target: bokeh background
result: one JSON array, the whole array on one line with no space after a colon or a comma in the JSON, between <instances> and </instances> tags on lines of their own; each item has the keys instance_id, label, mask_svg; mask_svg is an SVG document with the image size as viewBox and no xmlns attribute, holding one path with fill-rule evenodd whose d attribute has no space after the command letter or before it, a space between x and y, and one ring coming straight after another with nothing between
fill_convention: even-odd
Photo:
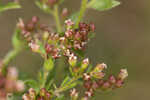
<instances>
[{"instance_id":1,"label":"bokeh background","mask_svg":"<svg viewBox=\"0 0 150 100\"><path fill-rule=\"evenodd\" d=\"M120 0L122 4L119 6L108 11L100 12L93 10L87 10L84 20L95 23L96 25L96 37L90 41L89 46L86 52L93 64L95 64L99 62L103 62L107 64L109 68L109 72L114 73L118 72L120 68L127 68L129 72L129 76L126 85L121 89L116 90L112 92L100 93L96 94L95 100L150 100L150 91L149 93L150 87L150 50L150 0ZM28 20L33 16L39 16L42 22L46 23L50 26L54 26L54 21L52 16L44 13L35 5L34 0L21 0L22 9L15 10L11 10L6 12L1 13L0 18L0 56L1 58L12 48L11 43L11 37L15 28L18 18L22 18ZM43 62L39 56L28 51L25 51L15 58L11 64L12 65L17 66L21 73L26 73L30 77L34 76L35 77L37 73ZM74 12L79 9L80 5L80 0L65 0L65 3L60 8L66 7L71 11L69 12ZM58 77L61 77L61 74L58 74ZM4 2L12 0L4 0Z\"/></svg>"}]
</instances>

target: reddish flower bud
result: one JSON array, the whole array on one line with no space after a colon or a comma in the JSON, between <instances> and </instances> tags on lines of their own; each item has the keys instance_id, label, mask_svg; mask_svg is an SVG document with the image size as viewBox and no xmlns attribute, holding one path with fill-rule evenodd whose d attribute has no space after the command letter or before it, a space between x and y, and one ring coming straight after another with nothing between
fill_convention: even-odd
<instances>
[{"instance_id":1,"label":"reddish flower bud","mask_svg":"<svg viewBox=\"0 0 150 100\"><path fill-rule=\"evenodd\" d=\"M52 52L53 46L48 44L45 45L46 52L47 54L51 52Z\"/></svg>"},{"instance_id":2,"label":"reddish flower bud","mask_svg":"<svg viewBox=\"0 0 150 100\"><path fill-rule=\"evenodd\" d=\"M37 100L44 100L44 97L38 97Z\"/></svg>"},{"instance_id":3,"label":"reddish flower bud","mask_svg":"<svg viewBox=\"0 0 150 100\"><path fill-rule=\"evenodd\" d=\"M124 83L123 80L117 80L115 86L119 88L123 86Z\"/></svg>"},{"instance_id":4,"label":"reddish flower bud","mask_svg":"<svg viewBox=\"0 0 150 100\"><path fill-rule=\"evenodd\" d=\"M92 22L90 25L90 30L94 32L95 30L95 26Z\"/></svg>"},{"instance_id":5,"label":"reddish flower bud","mask_svg":"<svg viewBox=\"0 0 150 100\"><path fill-rule=\"evenodd\" d=\"M84 87L88 89L90 89L92 86L92 81L88 80L90 81L85 81L84 83Z\"/></svg>"},{"instance_id":6,"label":"reddish flower bud","mask_svg":"<svg viewBox=\"0 0 150 100\"><path fill-rule=\"evenodd\" d=\"M23 81L19 80L16 82L16 90L19 92L21 92L25 90L25 86Z\"/></svg>"},{"instance_id":7,"label":"reddish flower bud","mask_svg":"<svg viewBox=\"0 0 150 100\"><path fill-rule=\"evenodd\" d=\"M33 31L35 27L35 24L31 22L29 22L26 27L27 30L29 31Z\"/></svg>"},{"instance_id":8,"label":"reddish flower bud","mask_svg":"<svg viewBox=\"0 0 150 100\"><path fill-rule=\"evenodd\" d=\"M99 86L97 82L93 82L92 85L92 89L96 90Z\"/></svg>"},{"instance_id":9,"label":"reddish flower bud","mask_svg":"<svg viewBox=\"0 0 150 100\"><path fill-rule=\"evenodd\" d=\"M48 0L48 4L51 6L54 6L57 2L57 0Z\"/></svg>"},{"instance_id":10,"label":"reddish flower bud","mask_svg":"<svg viewBox=\"0 0 150 100\"><path fill-rule=\"evenodd\" d=\"M68 26L73 26L74 24L74 22L70 19L69 19L65 21L65 24Z\"/></svg>"},{"instance_id":11,"label":"reddish flower bud","mask_svg":"<svg viewBox=\"0 0 150 100\"><path fill-rule=\"evenodd\" d=\"M52 95L48 92L46 92L46 100L50 100L51 96Z\"/></svg>"},{"instance_id":12,"label":"reddish flower bud","mask_svg":"<svg viewBox=\"0 0 150 100\"><path fill-rule=\"evenodd\" d=\"M104 81L105 80L101 80L101 79L97 81L98 85L101 86L103 85Z\"/></svg>"},{"instance_id":13,"label":"reddish flower bud","mask_svg":"<svg viewBox=\"0 0 150 100\"><path fill-rule=\"evenodd\" d=\"M112 75L109 76L109 81L111 84L115 84L116 82L116 78Z\"/></svg>"},{"instance_id":14,"label":"reddish flower bud","mask_svg":"<svg viewBox=\"0 0 150 100\"><path fill-rule=\"evenodd\" d=\"M39 21L39 18L37 16L33 16L32 19L32 23L35 24Z\"/></svg>"},{"instance_id":15,"label":"reddish flower bud","mask_svg":"<svg viewBox=\"0 0 150 100\"><path fill-rule=\"evenodd\" d=\"M111 84L110 86L110 83L107 81L103 83L102 87L103 89L107 89L110 88Z\"/></svg>"},{"instance_id":16,"label":"reddish flower bud","mask_svg":"<svg viewBox=\"0 0 150 100\"><path fill-rule=\"evenodd\" d=\"M66 18L67 17L69 13L68 14L68 9L67 8L63 8L62 13L61 14L62 18Z\"/></svg>"}]
</instances>

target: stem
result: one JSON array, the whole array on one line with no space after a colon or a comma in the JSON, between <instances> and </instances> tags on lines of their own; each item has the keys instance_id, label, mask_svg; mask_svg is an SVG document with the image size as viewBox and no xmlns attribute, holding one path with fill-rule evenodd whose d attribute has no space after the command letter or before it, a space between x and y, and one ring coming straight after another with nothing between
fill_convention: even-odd
<instances>
[{"instance_id":1,"label":"stem","mask_svg":"<svg viewBox=\"0 0 150 100\"><path fill-rule=\"evenodd\" d=\"M56 23L57 30L58 32L62 32L62 30L59 16L58 9L58 5L55 5L54 8L53 16L54 16Z\"/></svg>"},{"instance_id":2,"label":"stem","mask_svg":"<svg viewBox=\"0 0 150 100\"><path fill-rule=\"evenodd\" d=\"M44 71L43 81L40 87L43 88L44 88L46 83L48 74L49 72L45 70Z\"/></svg>"},{"instance_id":3,"label":"stem","mask_svg":"<svg viewBox=\"0 0 150 100\"><path fill-rule=\"evenodd\" d=\"M78 76L78 77L73 78L69 81L71 82L68 82L65 86L61 87L54 91L54 94L57 94L64 91L68 88L69 88L69 85L73 83L73 82L77 80L82 76Z\"/></svg>"},{"instance_id":4,"label":"stem","mask_svg":"<svg viewBox=\"0 0 150 100\"><path fill-rule=\"evenodd\" d=\"M77 28L79 24L79 23L84 16L85 11L86 11L88 0L82 0L82 2L79 14L78 19L75 26Z\"/></svg>"},{"instance_id":5,"label":"stem","mask_svg":"<svg viewBox=\"0 0 150 100\"><path fill-rule=\"evenodd\" d=\"M21 50L19 49L14 49L9 52L8 53L4 58L3 63L3 71L5 74L5 72L7 68L9 63L19 54Z\"/></svg>"}]
</instances>

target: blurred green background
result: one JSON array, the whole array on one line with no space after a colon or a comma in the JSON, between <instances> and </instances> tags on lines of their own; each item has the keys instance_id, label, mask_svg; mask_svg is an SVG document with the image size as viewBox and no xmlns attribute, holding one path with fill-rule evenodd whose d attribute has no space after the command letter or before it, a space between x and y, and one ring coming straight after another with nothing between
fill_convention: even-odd
<instances>
[{"instance_id":1,"label":"blurred green background","mask_svg":"<svg viewBox=\"0 0 150 100\"><path fill-rule=\"evenodd\" d=\"M95 100L150 100L150 91L149 93L150 87L150 46L150 0L120 0L122 4L119 6L108 11L100 12L91 9L86 12L85 19L86 21L96 23L96 37L90 41L89 46L87 49L86 54L90 59L93 64L95 64L99 62L103 62L107 64L109 68L109 72L114 73L118 72L120 68L127 68L129 72L129 76L126 84L123 88L113 91L114 92L100 93L96 94ZM3 12L0 16L0 56L1 58L12 48L11 43L11 37L13 33L16 23L19 17L24 18L22 19L29 20L33 16L39 16L42 23L46 23L50 26L54 27L54 22L53 17L49 15L44 13L34 4L34 0L21 0L22 9L14 10ZM26 73L31 77L36 75L43 62L39 56L27 51L22 52L16 59L14 59L11 65L17 66L21 73ZM70 12L74 12L79 9L80 5L80 0L65 0L65 3L60 8L67 7ZM5 0L10 1L12 0ZM61 78L61 74L60 75Z\"/></svg>"}]
</instances>

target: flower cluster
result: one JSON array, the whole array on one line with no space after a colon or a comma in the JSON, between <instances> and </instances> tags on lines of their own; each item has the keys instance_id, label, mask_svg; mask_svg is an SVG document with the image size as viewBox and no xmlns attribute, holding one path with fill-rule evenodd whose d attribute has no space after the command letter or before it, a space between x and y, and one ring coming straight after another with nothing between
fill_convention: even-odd
<instances>
[{"instance_id":1,"label":"flower cluster","mask_svg":"<svg viewBox=\"0 0 150 100\"><path fill-rule=\"evenodd\" d=\"M37 52L47 57L51 56L56 59L63 55L68 56L70 60L74 58L71 58L76 55L73 51L78 50L82 51L83 50L84 50L87 43L89 39L88 35L92 34L94 34L90 32L92 32L96 29L95 28L94 24L89 24L81 23L79 24L79 28L73 29L74 25L74 22L70 21L72 20L67 20L65 21L67 29L63 36L61 35L56 33L50 32L50 31L46 25L38 23L38 18L34 16L30 22L26 24L21 20L20 20L18 24L18 28L20 29L23 36L28 43L30 48L33 50L31 51ZM43 50L41 50L41 46L43 46ZM34 33L36 34L33 34ZM43 36L40 36L41 35Z\"/></svg>"},{"instance_id":2,"label":"flower cluster","mask_svg":"<svg viewBox=\"0 0 150 100\"><path fill-rule=\"evenodd\" d=\"M10 67L7 69L7 73L5 76L2 72L2 65L3 65L1 61L0 70L0 99L2 100L6 100L7 96L12 93L17 92L23 92L25 87L24 88L24 84L23 81L19 80L18 79L18 72L16 68L14 67Z\"/></svg>"},{"instance_id":3,"label":"flower cluster","mask_svg":"<svg viewBox=\"0 0 150 100\"><path fill-rule=\"evenodd\" d=\"M28 92L29 93L24 94L22 97L23 100L51 100L51 93L49 92L44 88L40 89L39 95L33 88L30 88Z\"/></svg>"},{"instance_id":4,"label":"flower cluster","mask_svg":"<svg viewBox=\"0 0 150 100\"><path fill-rule=\"evenodd\" d=\"M94 32L95 28L95 25L91 23L91 24L82 23L82 22L80 23L77 29L72 29L76 26L74 26L74 22L73 22L69 19L70 20L66 20L65 22L67 29L65 33L65 36L67 40L68 48L74 48L76 50L82 50L84 49L86 44L87 44L87 42L89 39L89 35L94 33L90 33L93 32Z\"/></svg>"},{"instance_id":5,"label":"flower cluster","mask_svg":"<svg viewBox=\"0 0 150 100\"><path fill-rule=\"evenodd\" d=\"M84 73L83 78L84 82L84 86L87 90L85 92L85 96L83 100L88 100L88 98L92 97L94 95L94 91L99 90L99 89L102 90L108 90L122 87L126 78L128 75L128 73L126 69L121 69L117 77L113 76L115 75L110 75L108 79L106 80L103 79L103 78L105 74L102 70L107 68L106 64L102 63L103 64L99 64L89 73Z\"/></svg>"}]
</instances>

